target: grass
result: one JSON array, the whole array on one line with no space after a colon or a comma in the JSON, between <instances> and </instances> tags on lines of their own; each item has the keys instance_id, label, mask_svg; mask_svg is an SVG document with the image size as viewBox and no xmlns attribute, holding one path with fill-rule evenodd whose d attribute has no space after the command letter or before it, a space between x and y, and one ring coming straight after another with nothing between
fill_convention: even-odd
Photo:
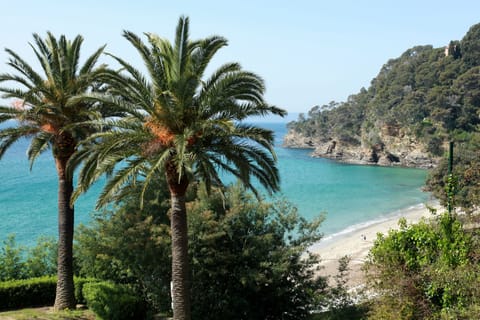
<instances>
[{"instance_id":1,"label":"grass","mask_svg":"<svg viewBox=\"0 0 480 320\"><path fill-rule=\"evenodd\" d=\"M4 312L0 312L0 320L29 320L33 319L40 320L94 320L95 316L93 312L88 310L82 310L62 311L54 312L52 307L44 307L42 308L31 308L12 311Z\"/></svg>"}]
</instances>

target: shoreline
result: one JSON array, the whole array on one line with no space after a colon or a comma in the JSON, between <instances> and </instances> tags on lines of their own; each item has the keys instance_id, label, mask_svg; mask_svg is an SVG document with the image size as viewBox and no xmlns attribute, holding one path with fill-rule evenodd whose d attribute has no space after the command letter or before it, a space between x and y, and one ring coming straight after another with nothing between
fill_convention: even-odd
<instances>
[{"instance_id":1,"label":"shoreline","mask_svg":"<svg viewBox=\"0 0 480 320\"><path fill-rule=\"evenodd\" d=\"M387 234L390 229L398 229L398 219L405 218L408 224L419 222L423 218L427 219L433 217L427 206L435 209L441 213L442 207L437 199L426 203L413 206L397 211L380 219L370 221L352 226L334 234L328 236L311 246L308 250L319 255L321 260L320 264L321 268L316 275L325 276L329 276L332 282L332 276L337 275L338 261L343 256L347 255L351 258L349 268L348 280L347 285L351 288L360 286L364 284L364 276L361 268L369 251L377 237L377 233Z\"/></svg>"}]
</instances>

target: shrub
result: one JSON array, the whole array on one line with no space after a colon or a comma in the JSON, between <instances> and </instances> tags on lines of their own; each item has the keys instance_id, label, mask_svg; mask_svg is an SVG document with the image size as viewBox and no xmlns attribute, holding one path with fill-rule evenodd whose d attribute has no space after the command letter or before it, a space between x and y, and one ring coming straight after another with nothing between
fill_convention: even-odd
<instances>
[{"instance_id":1,"label":"shrub","mask_svg":"<svg viewBox=\"0 0 480 320\"><path fill-rule=\"evenodd\" d=\"M56 277L48 276L23 280L12 280L4 282L0 282L0 310L16 309L20 308L42 306L49 305L53 305L55 297L56 283Z\"/></svg>"},{"instance_id":2,"label":"shrub","mask_svg":"<svg viewBox=\"0 0 480 320\"><path fill-rule=\"evenodd\" d=\"M97 213L92 219L88 226L82 225L77 228L76 232L75 261L78 267L78 275L84 277L91 277L118 283L134 285L137 295L147 302L150 310L156 312L170 310L171 251L170 230L168 217L169 201L168 189L164 180L152 182L159 184L154 188L148 189L144 196L144 207L140 209L137 201L141 197L142 187L136 189L132 187L124 193L129 196L118 205Z\"/></svg>"},{"instance_id":3,"label":"shrub","mask_svg":"<svg viewBox=\"0 0 480 320\"><path fill-rule=\"evenodd\" d=\"M56 275L57 267L57 242L56 238L43 236L38 238L35 246L27 249L25 253L25 264L24 262L26 278L30 278L46 276L51 276Z\"/></svg>"},{"instance_id":4,"label":"shrub","mask_svg":"<svg viewBox=\"0 0 480 320\"><path fill-rule=\"evenodd\" d=\"M408 226L403 218L400 222L400 230L390 230L387 236L379 234L370 252L365 266L367 273L368 285L376 292L376 296L370 317L372 319L438 319L443 315L464 314L470 312L476 312L474 307L478 305L479 289L479 279L478 253L474 240L469 233L464 230L459 220L455 216L445 213L437 217L437 221L428 223L424 221ZM468 319L478 318L472 315Z\"/></svg>"},{"instance_id":5,"label":"shrub","mask_svg":"<svg viewBox=\"0 0 480 320\"><path fill-rule=\"evenodd\" d=\"M103 281L101 282L94 282L86 283L83 287L83 295L87 303L88 308L94 312L101 319L115 320L130 319L141 319L145 318L145 313L146 309L142 300L135 293L131 288L126 285L116 284L112 282Z\"/></svg>"},{"instance_id":6,"label":"shrub","mask_svg":"<svg viewBox=\"0 0 480 320\"><path fill-rule=\"evenodd\" d=\"M22 260L22 254L24 249L16 244L15 235L9 235L8 238L3 241L3 245L0 249L0 281L5 281L9 280L22 279L26 277L24 275L25 271L24 264L26 264Z\"/></svg>"},{"instance_id":7,"label":"shrub","mask_svg":"<svg viewBox=\"0 0 480 320\"><path fill-rule=\"evenodd\" d=\"M0 282L0 310L4 310L42 306L50 306L54 303L56 288L56 276L45 276L42 277L18 280L11 280L3 282ZM86 303L82 293L83 286L87 283L98 282L98 280L91 278L75 278L75 297L78 303L84 304Z\"/></svg>"},{"instance_id":8,"label":"shrub","mask_svg":"<svg viewBox=\"0 0 480 320\"><path fill-rule=\"evenodd\" d=\"M57 244L55 239L46 237L40 237L37 241L36 246L30 248L23 246L17 244L15 234L10 234L3 242L0 251L0 281L25 279L55 275L56 271Z\"/></svg>"},{"instance_id":9,"label":"shrub","mask_svg":"<svg viewBox=\"0 0 480 320\"><path fill-rule=\"evenodd\" d=\"M199 188L197 201L188 204L189 212L190 252L192 260L191 268L193 276L192 291L192 318L213 320L218 319L309 319L311 311L319 308L320 300L325 294L327 284L325 278L314 276L319 257L307 251L309 246L320 239L321 235L318 229L321 219L310 222L301 217L295 208L287 202L280 199L274 203L260 202L238 185L226 190L223 197L218 193L208 195L203 187Z\"/></svg>"},{"instance_id":10,"label":"shrub","mask_svg":"<svg viewBox=\"0 0 480 320\"><path fill-rule=\"evenodd\" d=\"M86 284L90 283L99 282L100 280L93 278L80 278L76 277L74 278L75 290L75 298L77 303L80 304L86 304L86 302L85 298L83 294L83 288Z\"/></svg>"}]
</instances>

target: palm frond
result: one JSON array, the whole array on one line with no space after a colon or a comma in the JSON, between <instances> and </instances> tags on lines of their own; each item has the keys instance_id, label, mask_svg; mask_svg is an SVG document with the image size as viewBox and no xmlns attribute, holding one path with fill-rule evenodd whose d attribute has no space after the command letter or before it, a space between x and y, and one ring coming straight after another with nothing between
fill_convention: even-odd
<instances>
[{"instance_id":1,"label":"palm frond","mask_svg":"<svg viewBox=\"0 0 480 320\"><path fill-rule=\"evenodd\" d=\"M146 46L140 38L135 34L129 31L124 31L124 36L135 48L140 55L148 72L153 83L155 88L161 88L162 92L165 88L164 84L166 80L164 79L165 73L159 52L155 50L155 46L152 46L152 50ZM151 44L152 43L152 39L156 39L158 36L148 33L146 34Z\"/></svg>"},{"instance_id":2,"label":"palm frond","mask_svg":"<svg viewBox=\"0 0 480 320\"><path fill-rule=\"evenodd\" d=\"M0 75L0 82L8 81L12 81L20 84L31 90L34 87L31 82L30 82L26 79L17 75L15 75L6 73ZM0 91L3 91L7 88L1 88Z\"/></svg>"},{"instance_id":3,"label":"palm frond","mask_svg":"<svg viewBox=\"0 0 480 320\"><path fill-rule=\"evenodd\" d=\"M59 49L58 52L58 64L60 72L59 73L60 77L60 81L56 86L62 88L62 92L66 90L69 84L70 75L71 67L69 59L70 43L66 39L65 35L62 35L59 40L57 45Z\"/></svg>"},{"instance_id":4,"label":"palm frond","mask_svg":"<svg viewBox=\"0 0 480 320\"><path fill-rule=\"evenodd\" d=\"M84 40L82 36L77 35L72 42L68 42L66 49L65 54L68 58L67 60L68 71L67 79L75 79L77 76L78 67L80 56L80 52L81 46ZM92 64L92 67L96 63L95 59ZM91 69L86 72L91 72ZM96 51L101 49L101 48Z\"/></svg>"},{"instance_id":5,"label":"palm frond","mask_svg":"<svg viewBox=\"0 0 480 320\"><path fill-rule=\"evenodd\" d=\"M146 114L139 111L137 106L126 101L119 96L107 95L100 93L88 93L86 94L80 94L72 97L67 100L66 106L73 106L78 104L82 102L84 103L88 102L91 103L101 103L102 105L101 109L109 110L108 114L102 114L103 117L115 116L119 114L122 115L126 114L131 115L139 119L143 119ZM105 121L109 121L108 117ZM96 108L95 111L99 111Z\"/></svg>"},{"instance_id":6,"label":"palm frond","mask_svg":"<svg viewBox=\"0 0 480 320\"><path fill-rule=\"evenodd\" d=\"M145 193L152 179L162 171L170 157L170 152L169 150L165 150L158 158L148 170L147 174L144 181L142 190L140 196L140 208L143 208L144 200Z\"/></svg>"},{"instance_id":7,"label":"palm frond","mask_svg":"<svg viewBox=\"0 0 480 320\"><path fill-rule=\"evenodd\" d=\"M100 172L98 168L99 166L99 162L104 161L105 163L105 159L99 159L98 152L90 144L89 148L82 148L76 152L74 154L69 160L67 168L68 168L68 175L73 178L73 171L80 163L84 163L83 164L78 174L78 179L77 186L74 191L70 201L72 205L75 202L81 194L86 192L98 179L102 175L107 171ZM110 171L116 163L115 161L111 166ZM105 164L101 167L105 169Z\"/></svg>"},{"instance_id":8,"label":"palm frond","mask_svg":"<svg viewBox=\"0 0 480 320\"><path fill-rule=\"evenodd\" d=\"M188 50L189 44L189 17L180 17L178 22L176 31L174 53L175 63L174 63L177 79L181 77L185 72L186 66L188 62L189 54Z\"/></svg>"},{"instance_id":9,"label":"palm frond","mask_svg":"<svg viewBox=\"0 0 480 320\"><path fill-rule=\"evenodd\" d=\"M199 78L203 78L204 73L214 55L223 47L227 46L229 42L225 38L218 36L213 36L199 41L195 49L192 53L192 59L194 67L193 73L199 77Z\"/></svg>"},{"instance_id":10,"label":"palm frond","mask_svg":"<svg viewBox=\"0 0 480 320\"><path fill-rule=\"evenodd\" d=\"M87 59L80 70L79 73L80 76L88 74L94 71L93 70L93 69L99 58L102 54L103 53L105 48L106 48L106 44L105 44L92 54Z\"/></svg>"},{"instance_id":11,"label":"palm frond","mask_svg":"<svg viewBox=\"0 0 480 320\"><path fill-rule=\"evenodd\" d=\"M135 177L140 171L144 167L145 163L143 159L139 158L133 160L129 160L126 166L118 171L112 178L108 179L108 181L104 188L100 194L95 207L100 208L106 206L114 197L119 190L129 181Z\"/></svg>"},{"instance_id":12,"label":"palm frond","mask_svg":"<svg viewBox=\"0 0 480 320\"><path fill-rule=\"evenodd\" d=\"M10 117L12 117L8 119L13 119L17 117L24 112L23 111L23 110L8 106L0 106L0 115L4 115Z\"/></svg>"},{"instance_id":13,"label":"palm frond","mask_svg":"<svg viewBox=\"0 0 480 320\"><path fill-rule=\"evenodd\" d=\"M274 135L273 131L266 129L247 124L241 123L237 123L232 131L231 135L244 140L249 140L256 143L261 145L263 147L268 150L273 154L275 153L273 148L274 140Z\"/></svg>"},{"instance_id":14,"label":"palm frond","mask_svg":"<svg viewBox=\"0 0 480 320\"><path fill-rule=\"evenodd\" d=\"M57 42L55 38L51 32L47 32L47 36L45 41L38 35L34 35L37 46L42 49L42 52L46 59L46 63L48 68L44 70L48 85L52 87L59 87L58 85L60 82L60 67L58 64L59 58Z\"/></svg>"},{"instance_id":15,"label":"palm frond","mask_svg":"<svg viewBox=\"0 0 480 320\"><path fill-rule=\"evenodd\" d=\"M210 153L202 153L197 155L196 167L195 169L194 176L198 179L205 183L208 192L210 192L212 186L222 186L223 184L218 173L217 167L212 164L213 160L216 156ZM217 161L220 161L220 158L216 157Z\"/></svg>"},{"instance_id":16,"label":"palm frond","mask_svg":"<svg viewBox=\"0 0 480 320\"><path fill-rule=\"evenodd\" d=\"M253 184L252 184L249 175L247 179L245 179L245 173L240 170L236 167L233 167L227 164L220 159L211 157L211 160L217 167L226 172L231 174L237 178L245 187L247 189L248 189L253 192L256 197L260 199L260 194Z\"/></svg>"},{"instance_id":17,"label":"palm frond","mask_svg":"<svg viewBox=\"0 0 480 320\"><path fill-rule=\"evenodd\" d=\"M115 93L131 97L135 99L129 99L141 104L144 109L149 113L153 113L152 92L151 85L142 74L141 72L124 60L114 55L107 54L113 58L131 75L132 79L120 76L116 77L115 78L114 74L110 74L109 83L114 86Z\"/></svg>"},{"instance_id":18,"label":"palm frond","mask_svg":"<svg viewBox=\"0 0 480 320\"><path fill-rule=\"evenodd\" d=\"M23 126L11 127L0 130L0 160L8 148L14 143L23 137L27 137L38 131L36 127L24 125Z\"/></svg>"},{"instance_id":19,"label":"palm frond","mask_svg":"<svg viewBox=\"0 0 480 320\"><path fill-rule=\"evenodd\" d=\"M7 64L29 79L32 83L34 85L38 87L43 86L43 80L41 76L33 70L34 69L17 54L13 51L8 48L4 50L11 56Z\"/></svg>"},{"instance_id":20,"label":"palm frond","mask_svg":"<svg viewBox=\"0 0 480 320\"><path fill-rule=\"evenodd\" d=\"M225 74L228 74L242 70L241 69L241 67L239 63L228 63L221 66L216 70L213 73L204 83L201 96L205 96Z\"/></svg>"},{"instance_id":21,"label":"palm frond","mask_svg":"<svg viewBox=\"0 0 480 320\"><path fill-rule=\"evenodd\" d=\"M51 134L44 132L39 132L32 140L27 151L27 155L30 162L30 170L32 170L33 166L34 163L38 156L41 154L49 148L49 143L52 136Z\"/></svg>"}]
</instances>

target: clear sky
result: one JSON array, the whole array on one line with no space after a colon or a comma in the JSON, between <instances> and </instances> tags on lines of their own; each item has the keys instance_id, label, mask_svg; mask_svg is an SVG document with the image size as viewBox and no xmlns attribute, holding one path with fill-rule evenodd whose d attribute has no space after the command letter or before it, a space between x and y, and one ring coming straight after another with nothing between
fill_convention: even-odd
<instances>
[{"instance_id":1,"label":"clear sky","mask_svg":"<svg viewBox=\"0 0 480 320\"><path fill-rule=\"evenodd\" d=\"M51 0L1 0L0 33L1 47L8 47L33 63L34 58L28 45L34 32L44 36L47 30L57 35L64 34L71 38L81 33L85 39L82 53L84 57L103 44L107 43L107 51L121 56L140 68L141 64L135 52L121 35L123 29L139 33L152 32L172 40L179 15L190 16L191 37L196 39L216 34L226 37L229 41L229 46L220 51L211 63L215 67L230 61L240 62L244 68L257 73L266 80L268 101L293 113L308 111L312 106L326 104L331 101L345 101L350 94L357 93L361 87L367 87L388 59L398 57L411 46L431 44L435 47L444 47L451 40L460 40L472 25L480 22L480 0L404 0L400 1L378 0L317 0L301 1L284 0L266 1L257 0L229 1L153 1ZM0 53L0 72L11 71L5 67L6 55L3 49ZM112 61L105 57L104 62Z\"/></svg>"}]
</instances>

